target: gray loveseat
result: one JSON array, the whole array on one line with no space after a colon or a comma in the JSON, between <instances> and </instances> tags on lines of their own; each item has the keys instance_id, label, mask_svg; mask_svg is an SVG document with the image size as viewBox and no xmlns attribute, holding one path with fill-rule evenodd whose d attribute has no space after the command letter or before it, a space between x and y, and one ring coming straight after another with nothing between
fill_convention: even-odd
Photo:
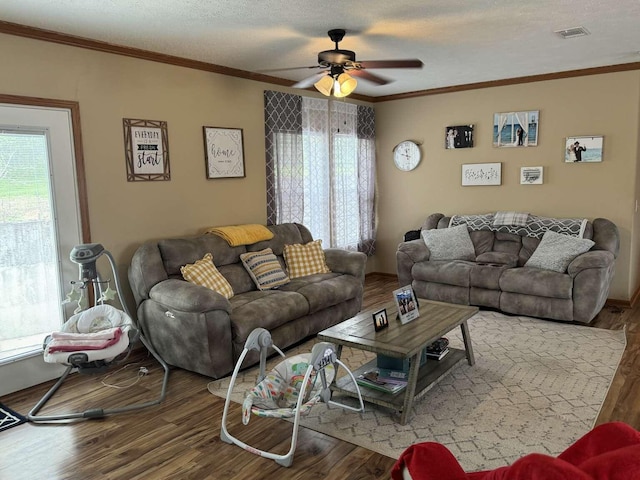
<instances>
[{"instance_id":1,"label":"gray loveseat","mask_svg":"<svg viewBox=\"0 0 640 480\"><path fill-rule=\"evenodd\" d=\"M459 228L459 224L466 224L473 245L471 257L465 259L433 260L424 238L399 243L397 251L397 270L400 285L412 285L418 297L445 302L493 308L509 313L557 320L589 323L605 305L614 271L615 259L619 250L619 234L616 225L607 219L599 218L578 224L574 221L572 226L581 229L580 236L595 242L590 249L574 258L562 272L525 265L540 244L543 231L549 229L561 233L571 219L553 219L529 215L526 225L520 227L508 226L494 227L494 214L462 216L449 217L439 213L428 216L421 231L434 229Z\"/></svg>"},{"instance_id":2,"label":"gray loveseat","mask_svg":"<svg viewBox=\"0 0 640 480\"><path fill-rule=\"evenodd\" d=\"M332 272L296 278L277 289L259 291L240 260L240 254L271 248L284 268L285 264L282 256L285 244L304 244L313 240L311 233L302 224L289 223L267 227L275 234L272 239L245 246L231 247L223 238L212 234L147 242L138 248L133 257L129 272L129 280L135 298L138 321L146 336L158 353L168 364L216 378L230 374L243 349L246 338L254 328L261 327L269 329L275 345L285 348L357 314L361 310L366 259L366 254L338 249L325 249L326 264ZM206 253L212 253L216 267L232 286L235 295L228 300L223 296L205 287L189 283L182 278L180 267L202 258ZM244 362L245 367L259 361L255 351Z\"/></svg>"}]
</instances>

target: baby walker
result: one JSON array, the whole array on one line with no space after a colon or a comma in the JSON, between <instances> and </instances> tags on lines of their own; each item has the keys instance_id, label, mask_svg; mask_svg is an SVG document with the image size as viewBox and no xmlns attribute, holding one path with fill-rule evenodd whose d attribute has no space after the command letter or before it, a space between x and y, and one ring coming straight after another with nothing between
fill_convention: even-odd
<instances>
[{"instance_id":1,"label":"baby walker","mask_svg":"<svg viewBox=\"0 0 640 480\"><path fill-rule=\"evenodd\" d=\"M250 452L274 460L280 465L288 467L292 464L297 438L300 416L307 414L316 403L321 402L339 407L356 412L364 413L364 403L354 376L344 363L338 360L334 345L324 342L314 345L311 353L296 355L288 359L282 351L273 343L269 332L263 328L257 328L252 331L246 340L244 348L235 366L229 385L223 412L220 438L227 443L237 445ZM247 353L252 350L260 351L260 369L256 384L248 393L242 406L242 420L244 425L248 424L251 413L261 417L284 418L294 418L290 451L283 455L277 454L257 449L232 436L226 428L227 415L233 389L239 370ZM356 408L331 400L331 392L329 387L335 376L338 364L346 370L357 390L360 407ZM277 351L284 359L272 371L265 375L267 351L270 347Z\"/></svg>"},{"instance_id":2,"label":"baby walker","mask_svg":"<svg viewBox=\"0 0 640 480\"><path fill-rule=\"evenodd\" d=\"M169 367L150 346L131 318L121 292L116 264L111 254L99 243L76 245L70 253L70 260L79 265L79 282L72 282L72 290L67 297L67 301L77 301L78 307L71 318L65 322L60 331L46 337L43 346L45 363L61 363L67 367L63 374L55 384L33 408L28 415L28 419L33 422L46 422L60 420L91 418L100 418L113 414L129 412L161 403L165 399L169 372ZM128 357L136 340L139 339L164 369L164 377L160 396L156 400L134 405L108 409L94 408L81 412L50 415L38 415L39 411L56 392L73 369L77 369L79 373L101 373L113 365L124 362ZM109 280L103 281L98 273L96 262L103 254L109 260L116 290L110 289ZM103 303L106 300L112 300L117 296L124 311ZM88 309L88 298L93 294L96 305Z\"/></svg>"}]
</instances>

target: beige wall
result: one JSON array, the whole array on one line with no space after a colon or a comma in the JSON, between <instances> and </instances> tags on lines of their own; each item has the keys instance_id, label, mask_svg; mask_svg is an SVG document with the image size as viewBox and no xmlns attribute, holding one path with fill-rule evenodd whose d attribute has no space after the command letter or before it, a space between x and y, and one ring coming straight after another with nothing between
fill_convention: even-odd
<instances>
[{"instance_id":1,"label":"beige wall","mask_svg":"<svg viewBox=\"0 0 640 480\"><path fill-rule=\"evenodd\" d=\"M376 271L395 272L395 250L405 231L419 227L429 213L460 214L483 213L499 210L525 211L545 216L608 218L618 225L621 235L621 249L610 297L627 301L637 285L637 248L633 249L633 275L630 268L636 192L636 165L638 154L638 121L640 72L634 71L437 95L376 104L376 115L379 204L378 250L374 261ZM493 148L492 143L493 113L517 111L540 110L540 128L538 146L525 148ZM596 164L565 164L563 160L564 138L573 135L604 135L604 162ZM502 162L502 186L461 187L461 164ZM392 148L405 138L422 142L423 159L415 171L402 172L393 167ZM475 148L451 150L444 149L445 126L474 124ZM519 175L521 166L544 166L544 185L519 185Z\"/></svg>"},{"instance_id":2,"label":"beige wall","mask_svg":"<svg viewBox=\"0 0 640 480\"><path fill-rule=\"evenodd\" d=\"M605 216L620 225L622 246L611 297L628 300L639 279L628 263L639 263L638 248L631 248L635 222L633 208L637 183L639 72L630 72L441 95L376 104L379 201L379 248L367 270L395 273L395 249L405 231L420 225L428 213L475 213L501 209L527 210L544 216ZM0 93L78 101L80 106L92 240L104 244L115 256L123 277L134 250L145 240L196 233L205 226L251 222L262 223L266 220L263 109L263 90L284 88L215 74L0 34ZM126 182L122 117L168 121L171 182ZM207 180L205 176L202 125L243 128L246 179ZM539 109L541 118L539 147L524 149L494 149L491 145L493 112ZM584 134L605 134L605 160L602 164L572 165L562 163L563 137ZM498 161L503 163L502 187L460 187L460 164ZM394 145L407 138L423 141L424 160L414 172L400 172L393 167L391 152ZM450 151L444 149L444 127L453 124L475 124L476 148ZM519 186L519 166L545 165L545 184L541 186Z\"/></svg>"},{"instance_id":3,"label":"beige wall","mask_svg":"<svg viewBox=\"0 0 640 480\"><path fill-rule=\"evenodd\" d=\"M206 226L243 223L262 223L266 222L263 91L274 86L211 73L0 34L0 65L0 93L77 101L80 108L92 240L101 243L114 254L121 270L126 268L135 249L145 240L194 233ZM168 124L171 180L154 182L126 182L122 118L165 120ZM206 126L243 128L246 179L206 180L202 128Z\"/></svg>"}]
</instances>

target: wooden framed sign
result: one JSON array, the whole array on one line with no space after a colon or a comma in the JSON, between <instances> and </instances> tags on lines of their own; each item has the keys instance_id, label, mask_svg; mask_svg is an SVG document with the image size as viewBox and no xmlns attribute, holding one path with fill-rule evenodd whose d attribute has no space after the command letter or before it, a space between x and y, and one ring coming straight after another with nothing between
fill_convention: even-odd
<instances>
[{"instance_id":1,"label":"wooden framed sign","mask_svg":"<svg viewBox=\"0 0 640 480\"><path fill-rule=\"evenodd\" d=\"M170 180L168 137L167 122L161 121L128 119L124 118L123 122L127 177L127 181L157 181Z\"/></svg>"},{"instance_id":2,"label":"wooden framed sign","mask_svg":"<svg viewBox=\"0 0 640 480\"><path fill-rule=\"evenodd\" d=\"M222 128L203 126L205 153L206 171L207 179L245 177L244 162L243 139L243 133L242 129L232 128Z\"/></svg>"}]
</instances>

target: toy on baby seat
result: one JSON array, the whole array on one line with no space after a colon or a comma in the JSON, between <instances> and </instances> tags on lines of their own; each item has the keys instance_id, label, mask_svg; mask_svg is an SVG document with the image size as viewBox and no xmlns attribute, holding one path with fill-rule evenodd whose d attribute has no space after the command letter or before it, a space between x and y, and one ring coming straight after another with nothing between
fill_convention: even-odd
<instances>
[{"instance_id":1,"label":"toy on baby seat","mask_svg":"<svg viewBox=\"0 0 640 480\"><path fill-rule=\"evenodd\" d=\"M243 350L237 362L231 378L224 406L220 439L228 443L235 444L250 452L275 460L279 464L288 468L292 463L296 444L300 416L307 414L316 403L321 402L356 412L364 413L364 405L360 391L352 372L337 357L334 345L324 342L314 345L311 353L297 355L282 361L266 375L265 371L267 351L270 346L285 358L284 353L272 343L270 333L262 328L257 328L250 333ZM245 357L250 350L260 351L260 371L257 384L249 391L243 403L242 418L244 425L248 424L251 413L262 417L283 418L295 417L290 450L284 455L263 451L250 446L229 434L226 425L228 409L237 375ZM342 366L350 377L358 393L360 407L356 408L331 400L331 392L329 386L335 377L336 365Z\"/></svg>"}]
</instances>

